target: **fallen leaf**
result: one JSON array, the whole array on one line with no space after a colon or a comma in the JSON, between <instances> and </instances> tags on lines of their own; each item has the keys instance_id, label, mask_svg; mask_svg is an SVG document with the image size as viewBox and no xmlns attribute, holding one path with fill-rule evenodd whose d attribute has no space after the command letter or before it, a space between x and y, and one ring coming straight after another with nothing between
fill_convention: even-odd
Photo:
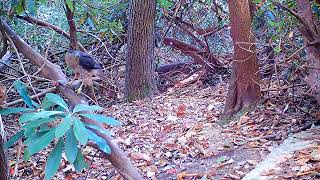
<instances>
[{"instance_id":1,"label":"fallen leaf","mask_svg":"<svg viewBox=\"0 0 320 180\"><path fill-rule=\"evenodd\" d=\"M177 114L176 112L177 116L178 117L183 118L185 116L186 112L186 106L184 104L180 104L178 107Z\"/></svg>"},{"instance_id":2,"label":"fallen leaf","mask_svg":"<svg viewBox=\"0 0 320 180\"><path fill-rule=\"evenodd\" d=\"M239 122L236 124L241 125L247 123L250 119L250 117L243 115L245 116L241 116Z\"/></svg>"},{"instance_id":3,"label":"fallen leaf","mask_svg":"<svg viewBox=\"0 0 320 180\"><path fill-rule=\"evenodd\" d=\"M134 152L132 153L131 154L131 159L136 160L144 160L150 162L152 161L152 158L147 155L143 153L138 152Z\"/></svg>"}]
</instances>

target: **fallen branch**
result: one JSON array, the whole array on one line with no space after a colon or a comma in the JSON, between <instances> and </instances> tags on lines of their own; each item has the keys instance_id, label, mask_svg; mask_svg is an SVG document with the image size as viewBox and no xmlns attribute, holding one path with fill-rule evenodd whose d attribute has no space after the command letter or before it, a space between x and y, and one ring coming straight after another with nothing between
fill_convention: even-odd
<instances>
[{"instance_id":1,"label":"fallen branch","mask_svg":"<svg viewBox=\"0 0 320 180\"><path fill-rule=\"evenodd\" d=\"M216 67L222 67L222 63L212 54L202 50L196 47L176 39L172 38L165 37L164 40L164 44L171 46L174 48L179 50L183 53L187 55L192 57L196 63L205 67L207 71L208 70L211 71L216 69Z\"/></svg>"}]
</instances>

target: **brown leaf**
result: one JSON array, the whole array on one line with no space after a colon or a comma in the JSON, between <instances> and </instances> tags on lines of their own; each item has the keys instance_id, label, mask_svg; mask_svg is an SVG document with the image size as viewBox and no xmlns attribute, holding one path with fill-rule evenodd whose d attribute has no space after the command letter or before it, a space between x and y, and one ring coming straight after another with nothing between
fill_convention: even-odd
<instances>
[{"instance_id":1,"label":"brown leaf","mask_svg":"<svg viewBox=\"0 0 320 180\"><path fill-rule=\"evenodd\" d=\"M178 107L177 114L176 112L177 116L178 117L183 118L185 116L186 112L186 106L184 104L180 104Z\"/></svg>"},{"instance_id":2,"label":"brown leaf","mask_svg":"<svg viewBox=\"0 0 320 180\"><path fill-rule=\"evenodd\" d=\"M136 160L144 160L148 162L151 162L152 160L152 158L147 155L143 153L138 152L135 152L131 153L131 159Z\"/></svg>"}]
</instances>

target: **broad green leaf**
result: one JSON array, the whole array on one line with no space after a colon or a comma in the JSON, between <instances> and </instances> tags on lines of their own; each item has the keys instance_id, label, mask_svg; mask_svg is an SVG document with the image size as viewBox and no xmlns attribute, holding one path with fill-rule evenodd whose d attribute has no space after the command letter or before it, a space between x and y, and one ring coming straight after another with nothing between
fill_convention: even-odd
<instances>
[{"instance_id":1,"label":"broad green leaf","mask_svg":"<svg viewBox=\"0 0 320 180\"><path fill-rule=\"evenodd\" d=\"M91 124L84 123L85 126L93 129L97 130L102 133L110 136L112 135L111 132L105 129L101 129L101 128L95 125Z\"/></svg>"},{"instance_id":2,"label":"broad green leaf","mask_svg":"<svg viewBox=\"0 0 320 180\"><path fill-rule=\"evenodd\" d=\"M24 144L28 146L29 145L35 141L35 140L40 138L42 136L48 132L50 131L48 129L47 131L37 132L33 134L24 141Z\"/></svg>"},{"instance_id":3,"label":"broad green leaf","mask_svg":"<svg viewBox=\"0 0 320 180\"><path fill-rule=\"evenodd\" d=\"M47 110L49 110L52 106L56 105L56 104L45 97L42 102L41 104L41 108Z\"/></svg>"},{"instance_id":4,"label":"broad green leaf","mask_svg":"<svg viewBox=\"0 0 320 180\"><path fill-rule=\"evenodd\" d=\"M36 127L32 127L30 128L24 129L24 135L27 139L28 138L34 134L36 129Z\"/></svg>"},{"instance_id":5,"label":"broad green leaf","mask_svg":"<svg viewBox=\"0 0 320 180\"><path fill-rule=\"evenodd\" d=\"M55 118L40 118L42 119L38 119L30 122L22 126L23 129L33 128L34 127L38 127L45 123L51 122L57 119Z\"/></svg>"},{"instance_id":6,"label":"broad green leaf","mask_svg":"<svg viewBox=\"0 0 320 180\"><path fill-rule=\"evenodd\" d=\"M66 134L66 138L65 151L67 159L70 163L73 163L77 157L78 152L77 141L72 130L70 129Z\"/></svg>"},{"instance_id":7,"label":"broad green leaf","mask_svg":"<svg viewBox=\"0 0 320 180\"><path fill-rule=\"evenodd\" d=\"M88 167L88 165L87 165L83 156L81 152L79 151L77 155L77 157L73 164L75 168L78 172L79 172L83 171L81 170Z\"/></svg>"},{"instance_id":8,"label":"broad green leaf","mask_svg":"<svg viewBox=\"0 0 320 180\"><path fill-rule=\"evenodd\" d=\"M62 158L62 154L64 143L63 139L61 138L58 142L55 147L50 154L47 160L45 168L45 179L51 180L50 179L56 172L57 171L60 164Z\"/></svg>"},{"instance_id":9,"label":"broad green leaf","mask_svg":"<svg viewBox=\"0 0 320 180\"><path fill-rule=\"evenodd\" d=\"M46 118L50 118L48 117L59 114L63 114L65 112L57 111L42 111L38 112L26 113L21 116L20 115L19 122L21 123L25 123L27 122L36 120L42 118L42 119Z\"/></svg>"},{"instance_id":10,"label":"broad green leaf","mask_svg":"<svg viewBox=\"0 0 320 180\"><path fill-rule=\"evenodd\" d=\"M37 12L37 8L35 0L28 0L28 8L32 16L36 16Z\"/></svg>"},{"instance_id":11,"label":"broad green leaf","mask_svg":"<svg viewBox=\"0 0 320 180\"><path fill-rule=\"evenodd\" d=\"M33 108L32 101L32 100L28 94L27 88L25 86L20 80L15 80L13 84L15 88L18 92L26 104L29 108ZM18 7L19 7L21 3L19 3ZM22 6L22 10L23 12L23 8Z\"/></svg>"},{"instance_id":12,"label":"broad green leaf","mask_svg":"<svg viewBox=\"0 0 320 180\"><path fill-rule=\"evenodd\" d=\"M73 113L75 113L83 111L98 111L103 109L102 107L98 106L95 105L91 106L84 104L78 104L78 106L77 104L73 110Z\"/></svg>"},{"instance_id":13,"label":"broad green leaf","mask_svg":"<svg viewBox=\"0 0 320 180\"><path fill-rule=\"evenodd\" d=\"M37 132L49 131L51 129L48 125L48 123L44 123L39 126L39 131Z\"/></svg>"},{"instance_id":14,"label":"broad green leaf","mask_svg":"<svg viewBox=\"0 0 320 180\"><path fill-rule=\"evenodd\" d=\"M30 158L31 156L29 151L28 148L26 148L24 149L24 153L23 157L24 161L26 161L30 160Z\"/></svg>"},{"instance_id":15,"label":"broad green leaf","mask_svg":"<svg viewBox=\"0 0 320 180\"><path fill-rule=\"evenodd\" d=\"M30 155L32 155L40 151L46 147L54 140L55 134L55 128L52 128L51 130L44 135L37 139L33 142L31 143L33 144L29 144L28 148L30 153Z\"/></svg>"},{"instance_id":16,"label":"broad green leaf","mask_svg":"<svg viewBox=\"0 0 320 180\"><path fill-rule=\"evenodd\" d=\"M33 110L29 108L17 107L11 107L13 108L8 108L2 109L0 110L0 114L3 115L16 114L14 113L25 112Z\"/></svg>"},{"instance_id":17,"label":"broad green leaf","mask_svg":"<svg viewBox=\"0 0 320 180\"><path fill-rule=\"evenodd\" d=\"M115 119L111 117L106 117L102 115L96 114L80 114L80 115L93 120L99 121L99 122L108 124L114 126L121 125L121 123Z\"/></svg>"},{"instance_id":18,"label":"broad green leaf","mask_svg":"<svg viewBox=\"0 0 320 180\"><path fill-rule=\"evenodd\" d=\"M68 110L68 106L67 104L59 95L51 93L47 93L45 97L50 101L62 107L66 110Z\"/></svg>"},{"instance_id":19,"label":"broad green leaf","mask_svg":"<svg viewBox=\"0 0 320 180\"><path fill-rule=\"evenodd\" d=\"M73 128L74 134L76 138L80 143L80 144L85 145L87 143L88 139L87 129L86 129L84 125L81 121L80 119L76 118L74 120Z\"/></svg>"},{"instance_id":20,"label":"broad green leaf","mask_svg":"<svg viewBox=\"0 0 320 180\"><path fill-rule=\"evenodd\" d=\"M72 0L66 0L66 3L69 9L73 12L74 10L74 8Z\"/></svg>"},{"instance_id":21,"label":"broad green leaf","mask_svg":"<svg viewBox=\"0 0 320 180\"><path fill-rule=\"evenodd\" d=\"M16 12L18 15L22 15L24 11L23 1L24 2L23 0L20 0L19 4L15 7Z\"/></svg>"},{"instance_id":22,"label":"broad green leaf","mask_svg":"<svg viewBox=\"0 0 320 180\"><path fill-rule=\"evenodd\" d=\"M11 0L11 7L13 8L17 6L19 2L19 0Z\"/></svg>"},{"instance_id":23,"label":"broad green leaf","mask_svg":"<svg viewBox=\"0 0 320 180\"><path fill-rule=\"evenodd\" d=\"M6 142L4 146L5 148L6 149L7 149L15 144L18 140L22 138L24 134L24 131L22 130L18 132L14 135Z\"/></svg>"},{"instance_id":24,"label":"broad green leaf","mask_svg":"<svg viewBox=\"0 0 320 180\"><path fill-rule=\"evenodd\" d=\"M89 139L90 139L98 145L99 149L108 154L112 153L111 152L111 150L109 146L105 140L99 136L94 132L90 130L87 130L89 135Z\"/></svg>"},{"instance_id":25,"label":"broad green leaf","mask_svg":"<svg viewBox=\"0 0 320 180\"><path fill-rule=\"evenodd\" d=\"M69 115L65 117L61 123L57 126L55 134L56 138L60 138L61 137L70 129L72 122L73 119L71 114L69 114Z\"/></svg>"}]
</instances>

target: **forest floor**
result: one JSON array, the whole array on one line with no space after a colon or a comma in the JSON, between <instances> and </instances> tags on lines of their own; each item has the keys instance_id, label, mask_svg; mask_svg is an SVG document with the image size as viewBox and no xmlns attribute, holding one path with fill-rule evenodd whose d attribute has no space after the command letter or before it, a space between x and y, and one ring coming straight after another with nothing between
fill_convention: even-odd
<instances>
[{"instance_id":1,"label":"forest floor","mask_svg":"<svg viewBox=\"0 0 320 180\"><path fill-rule=\"evenodd\" d=\"M115 140L126 153L134 164L147 179L240 179L254 168L261 161L292 132L299 132L307 125L306 117L298 112L289 112L290 105L277 105L268 101L261 105L253 111L243 112L232 121L228 122L222 118L227 89L227 85L223 82L213 87L206 87L196 83L188 87L180 88L153 98L131 103L120 103L105 109L105 114L115 117L122 122L122 126L110 128L113 133ZM275 170L264 172L268 174L277 174L278 179L295 179L299 177L305 179L312 179L320 169L320 147L319 145L296 152L293 156L289 157ZM86 147L83 151L90 168L86 169L81 173L76 173L72 166L63 161L59 171L54 179L121 179L121 177L101 153L90 147ZM44 175L43 170L49 151L42 151L27 162L20 162L18 170L17 179L41 179ZM13 166L16 161L17 147L14 151L10 151L10 162Z\"/></svg>"}]
</instances>

